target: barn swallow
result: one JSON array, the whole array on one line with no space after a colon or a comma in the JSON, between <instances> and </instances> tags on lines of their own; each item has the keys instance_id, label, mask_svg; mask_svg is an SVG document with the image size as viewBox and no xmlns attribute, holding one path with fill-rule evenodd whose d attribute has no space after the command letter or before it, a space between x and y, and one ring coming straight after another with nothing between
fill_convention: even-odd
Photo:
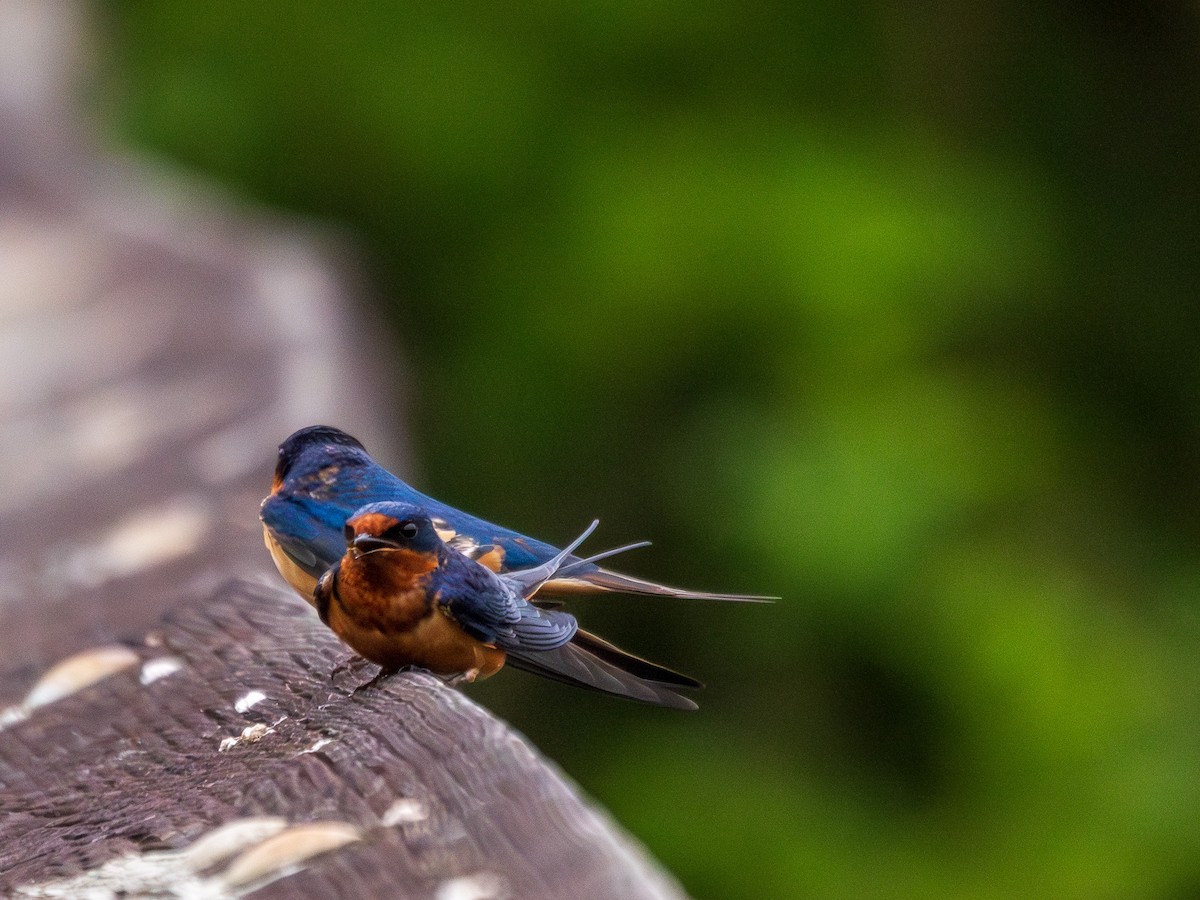
<instances>
[{"instance_id":1,"label":"barn swallow","mask_svg":"<svg viewBox=\"0 0 1200 900\"><path fill-rule=\"evenodd\" d=\"M456 550L497 573L531 568L545 563L559 553L556 547L491 523L422 494L376 463L357 439L331 426L311 426L293 433L280 446L271 491L261 504L265 541L282 576L310 603L317 579L343 555L343 525L354 511L371 502L392 501L413 503L426 510L439 537ZM773 598L683 590L621 574L591 563L570 568L568 576L561 572L544 583L543 593L557 595L613 592L678 598L737 601L765 601Z\"/></svg>"},{"instance_id":2,"label":"barn swallow","mask_svg":"<svg viewBox=\"0 0 1200 900\"><path fill-rule=\"evenodd\" d=\"M596 522L567 548L540 565L498 575L443 542L426 510L412 503L376 502L357 510L345 524L345 554L319 580L313 599L322 621L359 654L380 665L385 674L407 666L419 666L456 682L487 678L506 664L562 682L655 705L694 710L695 704L674 689L702 687L698 681L622 651L608 642L579 629L576 617L558 610L541 608L528 600L548 579L591 561L569 562L571 554L596 526Z\"/></svg>"}]
</instances>

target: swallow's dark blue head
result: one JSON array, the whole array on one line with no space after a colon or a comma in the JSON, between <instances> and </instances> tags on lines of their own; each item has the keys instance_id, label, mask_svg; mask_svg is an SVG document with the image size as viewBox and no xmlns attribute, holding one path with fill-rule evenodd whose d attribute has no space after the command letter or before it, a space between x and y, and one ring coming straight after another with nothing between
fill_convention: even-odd
<instances>
[{"instance_id":1,"label":"swallow's dark blue head","mask_svg":"<svg viewBox=\"0 0 1200 900\"><path fill-rule=\"evenodd\" d=\"M272 492L277 491L303 458L315 457L304 468L321 467L337 457L340 451L347 449L366 452L364 447L356 438L332 426L314 425L296 431L279 446L277 463L274 475Z\"/></svg>"},{"instance_id":2,"label":"swallow's dark blue head","mask_svg":"<svg viewBox=\"0 0 1200 900\"><path fill-rule=\"evenodd\" d=\"M346 547L364 554L378 550L404 549L420 553L434 552L441 543L429 516L422 507L409 503L393 501L385 501L368 504L359 509L345 522Z\"/></svg>"}]
</instances>

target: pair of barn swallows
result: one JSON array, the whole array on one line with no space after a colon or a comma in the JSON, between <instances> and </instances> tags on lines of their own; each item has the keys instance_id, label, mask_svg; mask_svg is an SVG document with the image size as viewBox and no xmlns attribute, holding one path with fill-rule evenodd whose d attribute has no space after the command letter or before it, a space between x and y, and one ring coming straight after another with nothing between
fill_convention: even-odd
<instances>
[{"instance_id":1,"label":"pair of barn swallows","mask_svg":"<svg viewBox=\"0 0 1200 900\"><path fill-rule=\"evenodd\" d=\"M694 710L695 704L675 690L701 687L698 681L628 653L578 627L577 619L547 597L616 592L666 597L744 601L770 598L685 591L600 568L597 561L641 544L630 545L583 560L572 554L598 523L563 550L482 520L420 493L375 462L356 438L330 426L313 426L296 431L281 444L272 489L260 506L266 544L280 573L350 647L388 672L415 665L460 681L488 677L507 664L566 683L661 706Z\"/></svg>"}]
</instances>

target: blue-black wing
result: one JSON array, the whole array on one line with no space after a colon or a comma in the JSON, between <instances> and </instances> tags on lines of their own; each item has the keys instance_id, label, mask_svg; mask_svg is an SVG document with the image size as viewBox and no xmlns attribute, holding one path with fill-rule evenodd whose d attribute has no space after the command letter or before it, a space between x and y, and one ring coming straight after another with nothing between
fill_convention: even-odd
<instances>
[{"instance_id":1,"label":"blue-black wing","mask_svg":"<svg viewBox=\"0 0 1200 900\"><path fill-rule=\"evenodd\" d=\"M513 592L498 576L449 547L444 547L440 555L441 559L430 580L429 589L436 603L469 635L479 641L503 649L511 655L521 655L554 649L570 641L578 629L577 621L569 614L561 611L540 609Z\"/></svg>"}]
</instances>

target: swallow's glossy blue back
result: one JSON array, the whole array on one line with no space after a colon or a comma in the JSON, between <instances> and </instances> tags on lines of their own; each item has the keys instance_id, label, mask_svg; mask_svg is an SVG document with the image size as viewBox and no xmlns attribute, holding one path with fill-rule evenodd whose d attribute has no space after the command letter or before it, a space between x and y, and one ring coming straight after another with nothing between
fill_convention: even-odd
<instances>
[{"instance_id":1,"label":"swallow's glossy blue back","mask_svg":"<svg viewBox=\"0 0 1200 900\"><path fill-rule=\"evenodd\" d=\"M373 461L365 451L355 447L326 445L306 449L289 471L281 488L264 501L261 512L263 521L292 557L315 577L320 575L342 556L345 550L344 523L356 510L369 503L392 500L417 504L425 509L431 518L444 520L453 530L480 545L497 544L505 551L504 566L505 570L529 568L548 560L558 552L556 548L461 511L417 491Z\"/></svg>"}]
</instances>

